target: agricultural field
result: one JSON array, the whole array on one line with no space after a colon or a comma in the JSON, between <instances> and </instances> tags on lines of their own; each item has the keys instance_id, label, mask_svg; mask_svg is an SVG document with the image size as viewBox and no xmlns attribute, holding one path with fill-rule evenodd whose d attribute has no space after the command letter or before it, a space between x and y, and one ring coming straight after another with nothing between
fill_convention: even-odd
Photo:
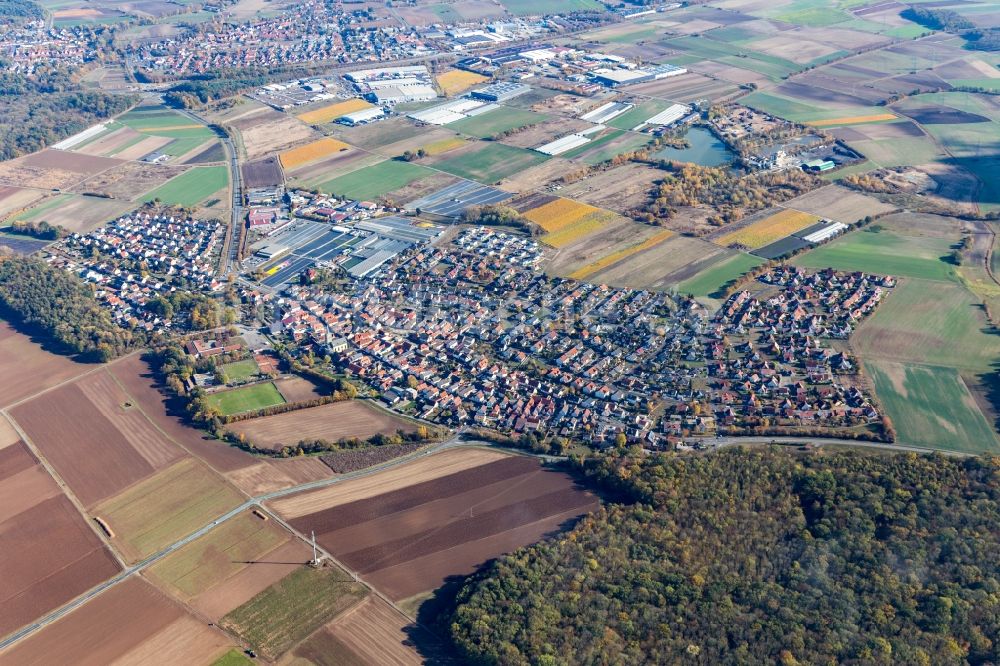
<instances>
[{"instance_id":1,"label":"agricultural field","mask_svg":"<svg viewBox=\"0 0 1000 666\"><path fill-rule=\"evenodd\" d=\"M617 214L568 199L557 198L534 208L524 211L523 216L548 232L540 239L554 248L562 247L599 230L616 220Z\"/></svg>"},{"instance_id":2,"label":"agricultural field","mask_svg":"<svg viewBox=\"0 0 1000 666\"><path fill-rule=\"evenodd\" d=\"M138 136L125 132L126 139L124 143L117 143L112 150L114 156L125 159L139 159L153 152L159 152L170 156L179 162L220 144L213 130L185 116L161 106L139 106L119 118L114 122L127 128Z\"/></svg>"},{"instance_id":3,"label":"agricultural field","mask_svg":"<svg viewBox=\"0 0 1000 666\"><path fill-rule=\"evenodd\" d=\"M578 489L567 475L542 469L534 459L484 450L456 450L429 456L379 474L274 501L271 506L297 530L316 533L318 541L339 560L393 600L400 601L439 587L448 577L470 573L481 563L534 541L598 506L596 498Z\"/></svg>"},{"instance_id":4,"label":"agricultural field","mask_svg":"<svg viewBox=\"0 0 1000 666\"><path fill-rule=\"evenodd\" d=\"M374 105L361 99L354 98L323 106L297 115L298 119L305 123L312 125L319 125L331 122L340 118L347 114L374 107Z\"/></svg>"},{"instance_id":5,"label":"agricultural field","mask_svg":"<svg viewBox=\"0 0 1000 666\"><path fill-rule=\"evenodd\" d=\"M46 196L46 193L38 190L4 186L0 186L0 220L4 219L11 214L15 214L22 210L29 208L33 203Z\"/></svg>"},{"instance_id":6,"label":"agricultural field","mask_svg":"<svg viewBox=\"0 0 1000 666\"><path fill-rule=\"evenodd\" d=\"M120 200L134 201L146 193L163 185L168 181L184 172L188 168L182 165L160 164L152 164L140 162L128 162L80 182L72 188L77 192L90 192L108 196Z\"/></svg>"},{"instance_id":7,"label":"agricultural field","mask_svg":"<svg viewBox=\"0 0 1000 666\"><path fill-rule=\"evenodd\" d=\"M488 138L501 133L544 122L550 119L550 116L526 110L509 107L501 107L501 108L455 122L448 125L448 129L456 131L469 136L481 138Z\"/></svg>"},{"instance_id":8,"label":"agricultural field","mask_svg":"<svg viewBox=\"0 0 1000 666\"><path fill-rule=\"evenodd\" d=\"M283 180L283 174L279 161L274 156L259 160L241 164L241 172L245 187L250 188L259 188L276 186L282 184Z\"/></svg>"},{"instance_id":9,"label":"agricultural field","mask_svg":"<svg viewBox=\"0 0 1000 666\"><path fill-rule=\"evenodd\" d=\"M650 139L647 135L611 129L602 134L587 144L563 153L562 157L571 159L591 165L596 165L614 158L619 155L635 151L647 145Z\"/></svg>"},{"instance_id":10,"label":"agricultural field","mask_svg":"<svg viewBox=\"0 0 1000 666\"><path fill-rule=\"evenodd\" d=\"M246 102L235 109L235 113L227 114L215 120L233 130L241 153L248 159L254 159L285 150L321 136L316 130L287 114L279 112L255 102Z\"/></svg>"},{"instance_id":11,"label":"agricultural field","mask_svg":"<svg viewBox=\"0 0 1000 666\"><path fill-rule=\"evenodd\" d=\"M762 264L763 260L754 256L740 252L709 266L694 276L681 282L678 286L678 291L697 297L718 297L723 289L731 282L739 278L752 269Z\"/></svg>"},{"instance_id":12,"label":"agricultural field","mask_svg":"<svg viewBox=\"0 0 1000 666\"><path fill-rule=\"evenodd\" d=\"M196 167L174 178L163 185L146 194L143 201L151 201L158 200L163 203L189 207L197 205L213 194L229 186L229 171L227 166L215 166L213 167Z\"/></svg>"},{"instance_id":13,"label":"agricultural field","mask_svg":"<svg viewBox=\"0 0 1000 666\"><path fill-rule=\"evenodd\" d=\"M400 430L411 431L415 428L414 424L390 413L370 406L362 400L336 402L311 408L229 424L228 429L247 438L260 448L278 449L285 445L293 445L303 439L321 439L334 442L344 438L355 438L364 439L377 434L393 434Z\"/></svg>"},{"instance_id":14,"label":"agricultural field","mask_svg":"<svg viewBox=\"0 0 1000 666\"><path fill-rule=\"evenodd\" d=\"M554 14L566 12L603 10L604 6L595 0L502 0L501 4L513 15L529 15Z\"/></svg>"},{"instance_id":15,"label":"agricultural field","mask_svg":"<svg viewBox=\"0 0 1000 666\"><path fill-rule=\"evenodd\" d=\"M397 160L387 160L364 167L320 184L318 188L333 194L359 200L372 200L423 178L433 175L433 171L418 164Z\"/></svg>"},{"instance_id":16,"label":"agricultural field","mask_svg":"<svg viewBox=\"0 0 1000 666\"><path fill-rule=\"evenodd\" d=\"M873 197L858 193L837 185L830 185L812 191L782 204L783 207L813 214L819 217L847 224L853 224L867 216L890 212L895 208Z\"/></svg>"},{"instance_id":17,"label":"agricultural field","mask_svg":"<svg viewBox=\"0 0 1000 666\"><path fill-rule=\"evenodd\" d=\"M657 181L663 179L663 172L658 169L634 163L628 163L616 168L599 172L565 186L561 191L561 195L621 213L645 204Z\"/></svg>"},{"instance_id":18,"label":"agricultural field","mask_svg":"<svg viewBox=\"0 0 1000 666\"><path fill-rule=\"evenodd\" d=\"M137 561L176 541L240 504L243 497L220 477L200 462L191 458L187 458L93 507L92 513L106 521L115 535L113 541L128 561Z\"/></svg>"},{"instance_id":19,"label":"agricultural field","mask_svg":"<svg viewBox=\"0 0 1000 666\"><path fill-rule=\"evenodd\" d=\"M99 174L123 163L122 160L85 155L64 151L49 149L0 163L0 186L25 187L44 189L66 189L89 177Z\"/></svg>"},{"instance_id":20,"label":"agricultural field","mask_svg":"<svg viewBox=\"0 0 1000 666\"><path fill-rule=\"evenodd\" d=\"M819 221L819 217L811 214L789 209L784 209L738 230L723 235L714 240L721 246L727 247L735 245L750 249L755 249L763 247L803 229Z\"/></svg>"},{"instance_id":21,"label":"agricultural field","mask_svg":"<svg viewBox=\"0 0 1000 666\"><path fill-rule=\"evenodd\" d=\"M876 274L950 281L955 275L955 267L950 262L951 243L943 238L905 236L896 232L887 230L878 231L870 229L848 234L798 256L792 261L797 265L809 268L831 268L847 271L862 271Z\"/></svg>"},{"instance_id":22,"label":"agricultural field","mask_svg":"<svg viewBox=\"0 0 1000 666\"><path fill-rule=\"evenodd\" d=\"M705 240L677 234L672 234L665 239L637 252L629 254L626 261L619 260L590 274L586 279L591 282L638 289L666 289L695 275L706 267L718 262L735 253L731 250L724 249Z\"/></svg>"},{"instance_id":23,"label":"agricultural field","mask_svg":"<svg viewBox=\"0 0 1000 666\"><path fill-rule=\"evenodd\" d=\"M331 563L321 568L302 566L228 614L221 620L220 625L238 635L266 658L275 659L335 617L358 603L366 596L367 590L346 572Z\"/></svg>"},{"instance_id":24,"label":"agricultural field","mask_svg":"<svg viewBox=\"0 0 1000 666\"><path fill-rule=\"evenodd\" d=\"M78 233L86 233L132 209L130 202L92 196L63 194L47 199L17 215L11 217L11 220L38 222L46 222L51 225L60 226L71 232Z\"/></svg>"},{"instance_id":25,"label":"agricultural field","mask_svg":"<svg viewBox=\"0 0 1000 666\"><path fill-rule=\"evenodd\" d=\"M76 664L82 666L101 666L114 663L125 664L208 664L232 649L232 641L222 632L187 613L179 606L138 576L132 576L30 636L0 652L0 662L14 664Z\"/></svg>"},{"instance_id":26,"label":"agricultural field","mask_svg":"<svg viewBox=\"0 0 1000 666\"><path fill-rule=\"evenodd\" d=\"M975 454L995 454L1000 452L1000 442L960 374L952 368L907 364L869 360L865 365L875 384L876 394L896 426L898 441L933 448L941 448Z\"/></svg>"},{"instance_id":27,"label":"agricultural field","mask_svg":"<svg viewBox=\"0 0 1000 666\"><path fill-rule=\"evenodd\" d=\"M97 367L93 364L78 363L65 356L55 354L44 349L27 336L0 318L0 366L3 370L4 381L0 383L0 407L7 407L47 389L51 388Z\"/></svg>"},{"instance_id":28,"label":"agricultural field","mask_svg":"<svg viewBox=\"0 0 1000 666\"><path fill-rule=\"evenodd\" d=\"M115 559L41 464L4 421L0 451L0 603L4 604L0 618L0 637L4 636L117 573L119 568Z\"/></svg>"},{"instance_id":29,"label":"agricultural field","mask_svg":"<svg viewBox=\"0 0 1000 666\"><path fill-rule=\"evenodd\" d=\"M548 156L494 142L480 142L429 160L428 164L438 169L460 177L490 185L542 163L546 161Z\"/></svg>"},{"instance_id":30,"label":"agricultural field","mask_svg":"<svg viewBox=\"0 0 1000 666\"><path fill-rule=\"evenodd\" d=\"M326 157L332 154L350 150L351 146L341 141L328 137L320 139L284 152L280 154L281 165L286 169L292 170L304 165Z\"/></svg>"},{"instance_id":31,"label":"agricultural field","mask_svg":"<svg viewBox=\"0 0 1000 666\"><path fill-rule=\"evenodd\" d=\"M488 78L476 73L463 70L451 70L437 75L436 81L442 92L447 96L451 96L464 91L474 86L488 81Z\"/></svg>"},{"instance_id":32,"label":"agricultural field","mask_svg":"<svg viewBox=\"0 0 1000 666\"><path fill-rule=\"evenodd\" d=\"M213 393L206 396L206 400L210 406L216 409L225 416L258 410L285 403L284 399L273 382L265 382L244 387Z\"/></svg>"},{"instance_id":33,"label":"agricultural field","mask_svg":"<svg viewBox=\"0 0 1000 666\"><path fill-rule=\"evenodd\" d=\"M653 236L642 242L632 246L615 251L575 271L568 276L573 279L582 280L588 279L593 275L635 255L655 247L674 235L673 231L661 230Z\"/></svg>"}]
</instances>

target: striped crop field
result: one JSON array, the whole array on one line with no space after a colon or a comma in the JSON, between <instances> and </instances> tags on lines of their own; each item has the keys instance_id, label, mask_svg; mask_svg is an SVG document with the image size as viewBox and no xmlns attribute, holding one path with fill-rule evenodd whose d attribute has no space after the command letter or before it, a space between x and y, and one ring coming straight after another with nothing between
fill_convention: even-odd
<instances>
[{"instance_id":1,"label":"striped crop field","mask_svg":"<svg viewBox=\"0 0 1000 666\"><path fill-rule=\"evenodd\" d=\"M326 137L281 153L279 158L283 168L292 169L317 160L333 153L347 150L352 147L348 144L330 137Z\"/></svg>"},{"instance_id":2,"label":"striped crop field","mask_svg":"<svg viewBox=\"0 0 1000 666\"><path fill-rule=\"evenodd\" d=\"M297 116L303 122L314 125L327 123L337 119L347 114L373 107L373 105L361 99L353 98L316 109L301 114Z\"/></svg>"},{"instance_id":3,"label":"striped crop field","mask_svg":"<svg viewBox=\"0 0 1000 666\"><path fill-rule=\"evenodd\" d=\"M552 247L559 248L564 247L583 237L600 230L620 218L615 212L599 209L584 216L577 221L556 231L546 234L539 239Z\"/></svg>"},{"instance_id":4,"label":"striped crop field","mask_svg":"<svg viewBox=\"0 0 1000 666\"><path fill-rule=\"evenodd\" d=\"M550 202L524 212L524 217L538 225L547 232L552 233L574 224L591 214L600 211L598 208L569 199L558 198Z\"/></svg>"},{"instance_id":5,"label":"striped crop field","mask_svg":"<svg viewBox=\"0 0 1000 666\"><path fill-rule=\"evenodd\" d=\"M436 79L439 86L444 93L449 96L467 89L474 85L488 81L488 78L479 74L462 70L452 70L438 75Z\"/></svg>"},{"instance_id":6,"label":"striped crop field","mask_svg":"<svg viewBox=\"0 0 1000 666\"><path fill-rule=\"evenodd\" d=\"M722 247L728 247L735 244L751 249L756 249L767 245L818 222L820 218L814 215L790 209L786 209L759 221L753 223L743 228L720 237L714 241Z\"/></svg>"},{"instance_id":7,"label":"striped crop field","mask_svg":"<svg viewBox=\"0 0 1000 666\"><path fill-rule=\"evenodd\" d=\"M829 119L810 121L804 124L817 127L829 127L852 124L861 124L865 123L889 121L898 119L897 115L890 113L883 113L881 114L876 114L844 117Z\"/></svg>"},{"instance_id":8,"label":"striped crop field","mask_svg":"<svg viewBox=\"0 0 1000 666\"><path fill-rule=\"evenodd\" d=\"M628 257L652 248L658 245L675 234L669 230L663 230L641 243L616 251L581 268L569 275L571 279L582 280Z\"/></svg>"},{"instance_id":9,"label":"striped crop field","mask_svg":"<svg viewBox=\"0 0 1000 666\"><path fill-rule=\"evenodd\" d=\"M467 141L461 137L455 136L432 142L422 147L426 155L431 156L448 152L466 145Z\"/></svg>"}]
</instances>

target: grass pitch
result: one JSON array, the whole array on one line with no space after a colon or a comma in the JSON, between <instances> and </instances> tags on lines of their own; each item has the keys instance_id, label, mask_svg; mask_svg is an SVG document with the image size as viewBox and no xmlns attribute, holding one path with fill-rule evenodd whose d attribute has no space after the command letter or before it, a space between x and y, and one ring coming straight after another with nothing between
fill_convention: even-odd
<instances>
[{"instance_id":1,"label":"grass pitch","mask_svg":"<svg viewBox=\"0 0 1000 666\"><path fill-rule=\"evenodd\" d=\"M242 381L250 378L260 373L260 369L256 362L252 358L247 360L224 364L221 368L231 382Z\"/></svg>"},{"instance_id":2,"label":"grass pitch","mask_svg":"<svg viewBox=\"0 0 1000 666\"><path fill-rule=\"evenodd\" d=\"M276 387L272 382L267 382L211 394L206 397L207 402L225 416L262 409L268 407L283 404L285 401Z\"/></svg>"}]
</instances>

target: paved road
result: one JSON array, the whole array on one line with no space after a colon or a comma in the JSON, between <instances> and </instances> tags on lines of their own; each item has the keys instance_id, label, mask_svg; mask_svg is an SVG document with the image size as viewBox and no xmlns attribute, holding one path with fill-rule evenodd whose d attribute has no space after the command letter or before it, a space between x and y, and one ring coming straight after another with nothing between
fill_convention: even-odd
<instances>
[{"instance_id":1,"label":"paved road","mask_svg":"<svg viewBox=\"0 0 1000 666\"><path fill-rule=\"evenodd\" d=\"M251 509L258 507L265 502L304 491L321 488L370 475L455 447L478 446L476 442L461 441L461 434L414 453L362 470L299 485L250 498L242 504L208 523L180 540L128 567L112 578L98 585L71 601L0 641L0 651L31 635L86 603L90 600L204 535L217 526Z\"/></svg>"}]
</instances>

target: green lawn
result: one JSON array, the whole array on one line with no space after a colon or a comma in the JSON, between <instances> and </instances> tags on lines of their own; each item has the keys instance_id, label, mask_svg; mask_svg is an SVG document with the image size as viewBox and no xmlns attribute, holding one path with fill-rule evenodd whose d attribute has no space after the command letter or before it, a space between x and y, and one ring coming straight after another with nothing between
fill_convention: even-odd
<instances>
[{"instance_id":1,"label":"green lawn","mask_svg":"<svg viewBox=\"0 0 1000 666\"><path fill-rule=\"evenodd\" d=\"M208 404L216 408L224 415L228 415L257 410L276 405L284 404L286 402L272 381L235 389L211 394L206 397Z\"/></svg>"},{"instance_id":2,"label":"green lawn","mask_svg":"<svg viewBox=\"0 0 1000 666\"><path fill-rule=\"evenodd\" d=\"M252 359L246 360L225 364L221 367L222 371L228 376L229 380L233 382L242 381L259 374L259 368L256 362Z\"/></svg>"},{"instance_id":3,"label":"green lawn","mask_svg":"<svg viewBox=\"0 0 1000 666\"><path fill-rule=\"evenodd\" d=\"M954 369L877 361L868 361L866 365L874 381L877 394L883 407L892 420L897 432L897 440L903 443L973 453L1000 453L1000 444L990 424L983 415L958 372Z\"/></svg>"},{"instance_id":4,"label":"green lawn","mask_svg":"<svg viewBox=\"0 0 1000 666\"><path fill-rule=\"evenodd\" d=\"M366 167L322 183L318 188L324 191L357 200L372 200L417 180L433 175L433 171L420 165L398 160L388 160Z\"/></svg>"},{"instance_id":5,"label":"green lawn","mask_svg":"<svg viewBox=\"0 0 1000 666\"><path fill-rule=\"evenodd\" d=\"M905 236L886 230L875 232L868 230L849 234L796 257L792 263L807 268L832 268L845 271L861 271L877 274L940 280L951 280L956 276L955 266L947 262L950 251L950 241L938 238L915 237Z\"/></svg>"},{"instance_id":6,"label":"green lawn","mask_svg":"<svg viewBox=\"0 0 1000 666\"><path fill-rule=\"evenodd\" d=\"M222 618L220 625L239 635L264 656L273 660L340 613L366 597L367 590L342 570L332 566L319 569L303 566Z\"/></svg>"},{"instance_id":7,"label":"green lawn","mask_svg":"<svg viewBox=\"0 0 1000 666\"><path fill-rule=\"evenodd\" d=\"M229 651L213 662L211 666L253 666L256 662L246 656L240 651L234 648Z\"/></svg>"},{"instance_id":8,"label":"green lawn","mask_svg":"<svg viewBox=\"0 0 1000 666\"><path fill-rule=\"evenodd\" d=\"M550 117L529 110L509 107L502 107L476 116L469 117L447 125L447 129L462 133L472 137L487 138L514 129L542 122Z\"/></svg>"},{"instance_id":9,"label":"green lawn","mask_svg":"<svg viewBox=\"0 0 1000 666\"><path fill-rule=\"evenodd\" d=\"M682 293L690 294L697 297L715 297L726 285L762 263L763 259L741 252L712 265L696 275L678 285L678 290Z\"/></svg>"},{"instance_id":10,"label":"green lawn","mask_svg":"<svg viewBox=\"0 0 1000 666\"><path fill-rule=\"evenodd\" d=\"M487 184L491 184L544 162L549 158L543 154L494 142L484 142L472 150L434 164L436 168L454 175Z\"/></svg>"},{"instance_id":11,"label":"green lawn","mask_svg":"<svg viewBox=\"0 0 1000 666\"><path fill-rule=\"evenodd\" d=\"M174 204L187 207L194 206L229 184L229 169L225 166L214 166L212 167L196 167L172 179L166 183L146 194L143 201L150 201L157 199L166 204Z\"/></svg>"}]
</instances>

